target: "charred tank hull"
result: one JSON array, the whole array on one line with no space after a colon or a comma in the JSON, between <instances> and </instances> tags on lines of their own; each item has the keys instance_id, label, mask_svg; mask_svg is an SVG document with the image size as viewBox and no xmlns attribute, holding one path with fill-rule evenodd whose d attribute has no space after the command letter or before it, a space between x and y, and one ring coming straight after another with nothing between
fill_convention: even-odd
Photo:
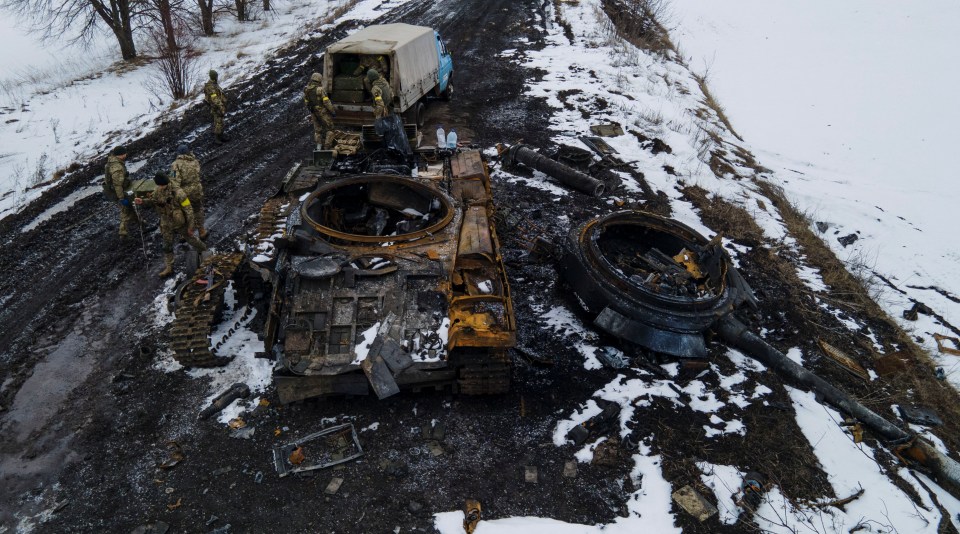
<instances>
[{"instance_id":1,"label":"charred tank hull","mask_svg":"<svg viewBox=\"0 0 960 534\"><path fill-rule=\"evenodd\" d=\"M274 379L281 402L287 403L317 396L374 394L383 399L404 389L445 388L468 394L502 393L509 389L511 366L506 350L515 344L516 323L493 220L493 205L487 168L478 151L467 151L438 158L415 177L405 176L404 168L377 166L371 172L342 174L333 166L296 167L284 182L284 191L265 206L249 263L271 282L272 296L264 334L266 352L277 360Z\"/></svg>"}]
</instances>

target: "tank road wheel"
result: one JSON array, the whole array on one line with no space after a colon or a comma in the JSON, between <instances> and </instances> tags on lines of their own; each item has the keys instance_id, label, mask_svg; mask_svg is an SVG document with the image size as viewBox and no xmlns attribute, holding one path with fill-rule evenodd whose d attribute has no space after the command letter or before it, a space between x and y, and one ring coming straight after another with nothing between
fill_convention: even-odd
<instances>
[{"instance_id":1,"label":"tank road wheel","mask_svg":"<svg viewBox=\"0 0 960 534\"><path fill-rule=\"evenodd\" d=\"M185 367L218 367L228 363L233 357L220 357L211 349L209 337L212 328L222 312L226 287L243 258L242 253L215 254L205 259L191 279L184 285L179 293L175 317L170 329L171 346L176 360Z\"/></svg>"}]
</instances>

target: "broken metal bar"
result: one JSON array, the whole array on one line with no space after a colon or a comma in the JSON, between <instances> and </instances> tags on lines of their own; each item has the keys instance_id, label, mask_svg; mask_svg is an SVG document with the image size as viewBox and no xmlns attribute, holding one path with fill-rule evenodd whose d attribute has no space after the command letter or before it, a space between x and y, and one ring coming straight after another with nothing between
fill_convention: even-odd
<instances>
[{"instance_id":1,"label":"broken metal bar","mask_svg":"<svg viewBox=\"0 0 960 534\"><path fill-rule=\"evenodd\" d=\"M235 400L248 397L251 393L248 385L241 383L235 383L229 389L224 392L213 401L210 406L201 411L199 415L199 419L205 419L222 410Z\"/></svg>"},{"instance_id":2,"label":"broken metal bar","mask_svg":"<svg viewBox=\"0 0 960 534\"><path fill-rule=\"evenodd\" d=\"M542 172L564 184L577 190L593 196L601 196L605 191L605 185L600 181L540 154L524 145L516 145L506 150L507 158L510 163L520 163L531 168Z\"/></svg>"},{"instance_id":3,"label":"broken metal bar","mask_svg":"<svg viewBox=\"0 0 960 534\"><path fill-rule=\"evenodd\" d=\"M901 459L905 457L922 465L931 471L942 481L946 481L955 496L960 495L960 463L938 451L933 445L898 427L858 402L836 387L788 358L781 352L750 331L745 325L731 315L727 315L716 324L717 331L726 342L795 383L811 390L837 409L856 418L880 437L898 445L894 451Z\"/></svg>"}]
</instances>

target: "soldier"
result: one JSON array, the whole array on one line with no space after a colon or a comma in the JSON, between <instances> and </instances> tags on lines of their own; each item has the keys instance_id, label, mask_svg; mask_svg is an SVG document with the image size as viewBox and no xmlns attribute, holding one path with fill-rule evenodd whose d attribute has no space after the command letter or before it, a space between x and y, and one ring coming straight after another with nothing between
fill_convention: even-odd
<instances>
[{"instance_id":1,"label":"soldier","mask_svg":"<svg viewBox=\"0 0 960 534\"><path fill-rule=\"evenodd\" d=\"M176 149L177 156L172 165L171 183L185 193L190 201L194 217L194 222L197 226L200 239L205 239L208 233L205 227L204 204L204 193L201 181L201 172L200 163L190 151L187 145L181 145Z\"/></svg>"},{"instance_id":2,"label":"soldier","mask_svg":"<svg viewBox=\"0 0 960 534\"><path fill-rule=\"evenodd\" d=\"M118 203L120 210L119 235L122 239L128 236L128 225L140 222L130 200L126 195L131 186L131 181L125 163L127 152L125 146L116 146L108 157L105 169L105 185L110 188Z\"/></svg>"},{"instance_id":3,"label":"soldier","mask_svg":"<svg viewBox=\"0 0 960 534\"><path fill-rule=\"evenodd\" d=\"M217 145L230 140L223 134L224 126L224 119L226 112L226 98L221 88L217 83L218 77L218 73L214 70L210 70L209 75L210 79L204 86L205 101L210 108L213 122L213 131Z\"/></svg>"},{"instance_id":4,"label":"soldier","mask_svg":"<svg viewBox=\"0 0 960 534\"><path fill-rule=\"evenodd\" d=\"M374 105L374 118L377 119L385 118L393 113L393 93L388 82L382 77L376 69L371 68L367 73L367 77L371 84L371 93L373 97Z\"/></svg>"},{"instance_id":5,"label":"soldier","mask_svg":"<svg viewBox=\"0 0 960 534\"><path fill-rule=\"evenodd\" d=\"M355 76L365 74L371 69L375 69L382 74L386 74L388 71L387 61L385 56L381 55L362 55L360 58L359 65L352 74ZM363 81L364 88L367 92L371 92L371 81L364 76Z\"/></svg>"},{"instance_id":6,"label":"soldier","mask_svg":"<svg viewBox=\"0 0 960 534\"><path fill-rule=\"evenodd\" d=\"M321 150L327 148L327 136L335 127L333 119L337 114L328 96L323 88L323 76L315 71L311 76L310 80L304 91L304 102L310 111L314 129L314 137L317 148Z\"/></svg>"},{"instance_id":7,"label":"soldier","mask_svg":"<svg viewBox=\"0 0 960 534\"><path fill-rule=\"evenodd\" d=\"M144 204L153 208L158 212L163 243L165 268L157 275L162 278L171 275L173 271L174 253L174 237L178 235L184 239L197 250L201 252L207 250L206 245L193 235L194 223L193 212L190 201L185 193L175 185L171 185L168 176L162 172L158 172L154 179L157 187L149 199L135 198L136 204Z\"/></svg>"}]
</instances>

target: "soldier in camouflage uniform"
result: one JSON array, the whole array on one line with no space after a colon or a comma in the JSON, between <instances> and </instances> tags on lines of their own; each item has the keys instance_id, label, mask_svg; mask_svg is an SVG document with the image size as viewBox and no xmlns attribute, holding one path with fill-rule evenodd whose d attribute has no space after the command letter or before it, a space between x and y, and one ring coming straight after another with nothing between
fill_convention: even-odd
<instances>
[{"instance_id":1,"label":"soldier in camouflage uniform","mask_svg":"<svg viewBox=\"0 0 960 534\"><path fill-rule=\"evenodd\" d=\"M120 209L119 236L123 238L128 236L128 225L140 222L132 205L126 193L130 190L131 182L125 163L127 152L124 146L116 146L108 157L105 169L105 176L106 186L110 188L114 194Z\"/></svg>"},{"instance_id":2,"label":"soldier in camouflage uniform","mask_svg":"<svg viewBox=\"0 0 960 534\"><path fill-rule=\"evenodd\" d=\"M158 172L154 179L157 186L151 197L146 199L136 198L134 202L152 207L158 212L163 243L165 268L157 275L162 278L173 274L174 250L174 236L180 236L198 251L208 250L206 245L193 234L194 224L193 212L190 201L185 193L174 185L170 184L168 176L162 172Z\"/></svg>"},{"instance_id":3,"label":"soldier in camouflage uniform","mask_svg":"<svg viewBox=\"0 0 960 534\"><path fill-rule=\"evenodd\" d=\"M364 75L372 69L376 70L380 73L384 75L388 72L387 60L385 56L381 55L361 55L359 65L352 74L355 76ZM364 90L371 92L371 81L365 75L363 79Z\"/></svg>"},{"instance_id":4,"label":"soldier in camouflage uniform","mask_svg":"<svg viewBox=\"0 0 960 534\"><path fill-rule=\"evenodd\" d=\"M200 238L205 239L208 233L205 227L204 202L204 193L201 181L201 170L199 162L186 145L180 145L177 150L177 156L172 165L172 173L170 179L172 185L182 190L187 196L190 201L194 217L194 222L198 229Z\"/></svg>"},{"instance_id":5,"label":"soldier in camouflage uniform","mask_svg":"<svg viewBox=\"0 0 960 534\"><path fill-rule=\"evenodd\" d=\"M337 116L335 110L328 96L323 88L323 78L321 74L316 72L311 75L310 81L304 90L304 102L310 111L314 129L314 138L318 149L327 149L327 135L336 127L332 119Z\"/></svg>"},{"instance_id":6,"label":"soldier in camouflage uniform","mask_svg":"<svg viewBox=\"0 0 960 534\"><path fill-rule=\"evenodd\" d=\"M373 97L374 105L374 119L380 119L393 114L393 95L392 90L389 84L379 73L376 69L370 69L367 74L367 78L371 83L371 93Z\"/></svg>"},{"instance_id":7,"label":"soldier in camouflage uniform","mask_svg":"<svg viewBox=\"0 0 960 534\"><path fill-rule=\"evenodd\" d=\"M227 111L226 106L227 100L222 90L218 84L218 73L212 69L209 73L210 80L204 85L204 100L210 108L213 122L213 130L216 141L218 145L230 139L223 135L224 126L224 118Z\"/></svg>"}]
</instances>

